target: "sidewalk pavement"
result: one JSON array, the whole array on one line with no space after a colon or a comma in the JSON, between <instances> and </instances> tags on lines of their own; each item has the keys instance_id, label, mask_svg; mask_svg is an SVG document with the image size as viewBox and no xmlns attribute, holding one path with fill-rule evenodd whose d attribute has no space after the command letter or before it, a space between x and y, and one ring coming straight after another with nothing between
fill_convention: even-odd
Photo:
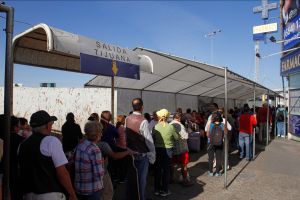
<instances>
[{"instance_id":1,"label":"sidewalk pavement","mask_svg":"<svg viewBox=\"0 0 300 200\"><path fill-rule=\"evenodd\" d=\"M153 177L148 176L147 195L148 198L154 200L160 199L177 200L188 200L192 199L197 200L295 200L300 199L300 155L300 143L293 141L279 138L272 141L266 149L262 146L257 146L257 156L255 160L250 162L238 159L239 156L237 151L231 153L229 159L232 169L228 171L227 183L228 187L225 191L224 186L224 174L220 177L209 177L207 174L208 166L207 162L208 158L205 150L199 153L191 153L191 160L189 167L191 179L194 181L194 185L189 187L185 187L177 183L170 184L171 195L167 197L158 197L153 195ZM116 189L116 200L125 199L124 193L125 185L118 185Z\"/></svg>"}]
</instances>

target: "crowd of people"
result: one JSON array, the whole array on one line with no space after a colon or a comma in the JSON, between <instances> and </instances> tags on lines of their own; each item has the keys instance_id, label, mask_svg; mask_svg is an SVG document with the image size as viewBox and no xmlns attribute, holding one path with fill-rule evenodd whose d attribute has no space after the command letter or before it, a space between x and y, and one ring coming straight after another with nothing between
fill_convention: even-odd
<instances>
[{"instance_id":1,"label":"crowd of people","mask_svg":"<svg viewBox=\"0 0 300 200\"><path fill-rule=\"evenodd\" d=\"M68 113L61 130L62 136L61 140L51 133L53 123L58 119L54 116L50 116L46 111L42 110L33 113L29 122L24 118L11 117L10 174L9 179L11 199L16 200L24 199L37 200L49 199L110 200L114 198L114 184L126 183L126 197L131 200L136 199L145 200L148 171L153 171L154 177L154 183L153 190L155 195L164 197L170 195L169 185L174 179L179 168L182 186L192 186L194 181L190 180L188 169L189 153L188 139L191 133L196 132L207 147L208 159L208 176L222 176L222 171L226 167L230 170L230 165L224 167L224 135L227 134L229 151L238 149L240 158L249 161L253 159L253 134L258 134L258 142L263 143L270 135L276 124L277 137L285 137L286 133L285 126L286 109L279 106L277 109L268 107L265 102L261 108L252 109L246 104L241 108L229 109L227 116L228 121L226 126L224 109L218 107L217 103L212 103L209 108L209 112L198 112L187 109L185 113L179 107L172 115L167 109L161 109L150 114L143 112L144 107L142 99L136 97L132 102L132 112L127 116L118 114L116 124L112 124L112 116L110 111L103 111L99 116L96 112L90 115L84 127L83 134L80 127L75 121L74 113ZM0 148L1 158L0 168L1 182L3 177L2 148ZM5 117L1 114L0 119L2 129ZM1 136L0 145L3 145L3 132L1 129Z\"/></svg>"}]
</instances>

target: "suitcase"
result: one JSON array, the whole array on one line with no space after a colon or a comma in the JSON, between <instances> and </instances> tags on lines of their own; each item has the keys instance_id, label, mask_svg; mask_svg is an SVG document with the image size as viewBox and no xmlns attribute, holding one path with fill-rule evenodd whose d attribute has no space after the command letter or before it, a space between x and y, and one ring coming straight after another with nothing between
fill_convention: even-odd
<instances>
[{"instance_id":1,"label":"suitcase","mask_svg":"<svg viewBox=\"0 0 300 200\"><path fill-rule=\"evenodd\" d=\"M198 132L193 132L189 134L189 137L187 142L188 142L189 151L193 151L198 152L200 151L200 133Z\"/></svg>"}]
</instances>

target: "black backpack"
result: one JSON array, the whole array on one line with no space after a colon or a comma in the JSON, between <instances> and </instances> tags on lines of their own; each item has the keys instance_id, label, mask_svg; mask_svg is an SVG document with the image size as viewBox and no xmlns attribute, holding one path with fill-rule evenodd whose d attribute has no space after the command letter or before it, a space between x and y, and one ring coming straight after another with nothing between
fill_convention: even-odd
<instances>
[{"instance_id":1,"label":"black backpack","mask_svg":"<svg viewBox=\"0 0 300 200\"><path fill-rule=\"evenodd\" d=\"M222 146L223 142L224 134L224 128L223 124L218 124L212 123L210 126L210 143L215 146Z\"/></svg>"}]
</instances>

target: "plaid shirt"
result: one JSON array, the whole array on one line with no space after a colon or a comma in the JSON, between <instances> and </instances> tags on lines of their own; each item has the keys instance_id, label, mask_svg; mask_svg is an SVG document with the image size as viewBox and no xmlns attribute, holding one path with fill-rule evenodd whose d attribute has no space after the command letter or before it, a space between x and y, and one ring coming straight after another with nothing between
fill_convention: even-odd
<instances>
[{"instance_id":1,"label":"plaid shirt","mask_svg":"<svg viewBox=\"0 0 300 200\"><path fill-rule=\"evenodd\" d=\"M77 146L76 150L75 161L75 188L77 193L84 195L89 195L102 189L103 187L103 178L104 172L102 155L100 150L98 146L90 141L86 140Z\"/></svg>"}]
</instances>

